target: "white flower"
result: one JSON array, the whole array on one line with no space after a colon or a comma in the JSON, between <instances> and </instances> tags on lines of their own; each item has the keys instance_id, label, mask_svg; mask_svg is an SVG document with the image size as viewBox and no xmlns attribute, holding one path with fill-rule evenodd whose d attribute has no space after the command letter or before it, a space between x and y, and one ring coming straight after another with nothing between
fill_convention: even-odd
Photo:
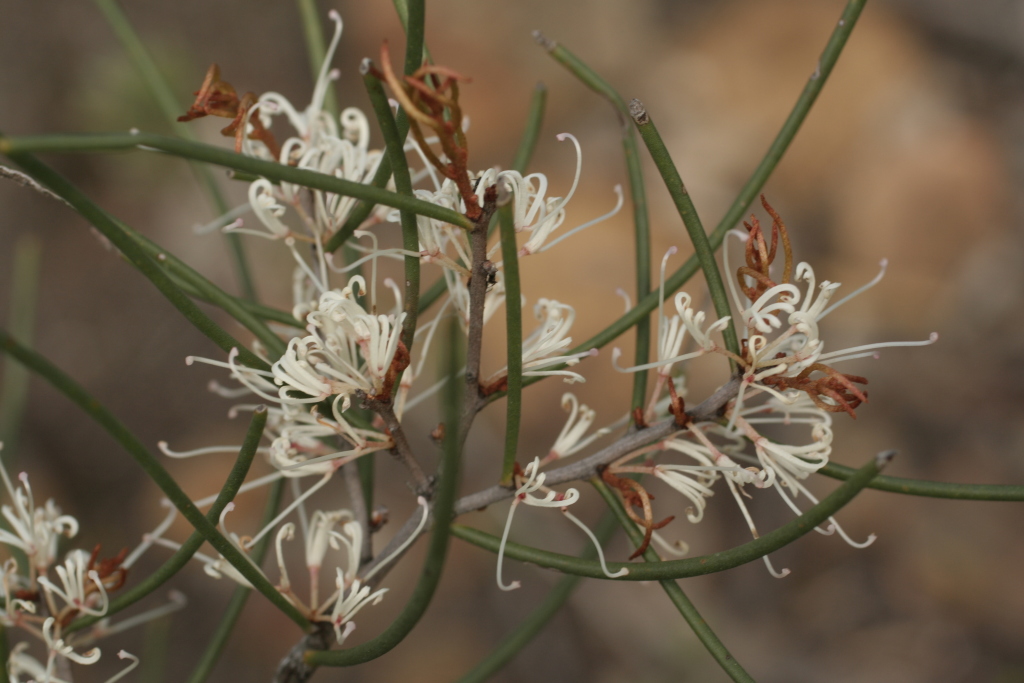
<instances>
[{"instance_id":1,"label":"white flower","mask_svg":"<svg viewBox=\"0 0 1024 683\"><path fill-rule=\"evenodd\" d=\"M52 499L48 500L43 507L36 508L27 475L23 472L19 476L21 485L15 490L6 471L1 465L0 474L13 505L3 505L0 510L10 526L10 531L0 528L0 542L20 549L27 555L32 569L43 575L56 558L57 544L60 536L73 537L77 534L79 527L77 520L69 515L63 515Z\"/></svg>"},{"instance_id":2,"label":"white flower","mask_svg":"<svg viewBox=\"0 0 1024 683\"><path fill-rule=\"evenodd\" d=\"M107 593L97 571L89 569L91 555L83 550L73 550L68 555L63 566L58 565L55 569L63 587L63 590L44 576L38 577L38 582L50 595L58 595L70 608L95 616L101 616L105 614L109 605Z\"/></svg>"},{"instance_id":3,"label":"white flower","mask_svg":"<svg viewBox=\"0 0 1024 683\"><path fill-rule=\"evenodd\" d=\"M357 578L349 585L341 569L338 567L336 580L337 596L331 615L331 622L335 631L337 641L340 645L356 627L351 620L364 606L379 604L388 589L384 588L373 592L369 585L362 585Z\"/></svg>"},{"instance_id":4,"label":"white flower","mask_svg":"<svg viewBox=\"0 0 1024 683\"><path fill-rule=\"evenodd\" d=\"M602 548L594 535L584 523L567 511L567 507L579 501L580 495L578 489L570 488L561 494L544 486L546 474L539 472L541 461L537 458L528 465L519 479L521 483L517 489L510 506L498 554L496 569L496 578L499 589L507 592L521 587L520 581L513 581L509 584L505 584L502 579L502 570L505 548L516 508L521 503L530 506L546 508L559 508L564 515L583 530L595 545L603 572L610 578L616 578L628 574L628 569L624 568L612 573L606 565ZM538 491L543 491L546 495L542 498L534 495Z\"/></svg>"},{"instance_id":5,"label":"white flower","mask_svg":"<svg viewBox=\"0 0 1024 683\"><path fill-rule=\"evenodd\" d=\"M554 300L541 298L534 307L534 315L542 324L522 341L523 376L535 376L558 375L565 377L567 383L586 381L577 373L565 370L541 370L544 368L559 364L570 366L576 365L581 358L597 354L596 349L574 354L558 355L570 347L572 339L568 334L575 318L575 312L572 307Z\"/></svg>"},{"instance_id":6,"label":"white flower","mask_svg":"<svg viewBox=\"0 0 1024 683\"><path fill-rule=\"evenodd\" d=\"M580 403L574 394L566 392L561 399L561 405L563 409L569 411L569 416L547 457L541 463L542 465L552 460L567 457L580 451L602 436L611 432L612 428L601 428L585 438L584 436L592 424L596 415L595 411Z\"/></svg>"}]
</instances>

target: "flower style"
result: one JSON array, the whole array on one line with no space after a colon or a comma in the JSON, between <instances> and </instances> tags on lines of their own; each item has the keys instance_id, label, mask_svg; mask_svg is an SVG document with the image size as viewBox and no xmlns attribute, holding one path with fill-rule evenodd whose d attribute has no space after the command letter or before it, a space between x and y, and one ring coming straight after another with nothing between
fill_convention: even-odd
<instances>
[{"instance_id":1,"label":"flower style","mask_svg":"<svg viewBox=\"0 0 1024 683\"><path fill-rule=\"evenodd\" d=\"M596 440L612 431L609 427L598 429L588 436L584 437L596 417L596 412L585 405L580 403L574 394L568 392L562 395L561 404L563 410L569 411L569 416L559 435L550 450L548 455L540 462L542 466L553 460L564 458L572 455L584 449Z\"/></svg>"},{"instance_id":2,"label":"flower style","mask_svg":"<svg viewBox=\"0 0 1024 683\"><path fill-rule=\"evenodd\" d=\"M567 335L575 319L575 312L572 307L554 300L541 298L534 307L534 315L542 324L522 341L523 376L563 376L566 383L585 382L584 378L577 373L566 370L546 370L540 369L561 364L574 367L584 357L597 355L597 349L566 355L553 355L564 351L572 344L572 338Z\"/></svg>"},{"instance_id":3,"label":"flower style","mask_svg":"<svg viewBox=\"0 0 1024 683\"><path fill-rule=\"evenodd\" d=\"M505 591L517 590L522 585L517 579L506 585L502 579L502 569L505 549L513 517L517 506L522 503L530 506L546 508L557 508L571 521L582 529L595 546L603 572L610 578L616 578L628 574L628 569L623 568L613 573L607 567L601 546L591 530L580 520L568 512L567 508L579 500L580 496L578 489L570 488L562 494L544 486L546 474L540 472L540 460L536 457L516 479L520 483L510 506L499 549L496 567L496 578L499 589ZM532 495L538 491L543 491L546 497L540 498Z\"/></svg>"}]
</instances>

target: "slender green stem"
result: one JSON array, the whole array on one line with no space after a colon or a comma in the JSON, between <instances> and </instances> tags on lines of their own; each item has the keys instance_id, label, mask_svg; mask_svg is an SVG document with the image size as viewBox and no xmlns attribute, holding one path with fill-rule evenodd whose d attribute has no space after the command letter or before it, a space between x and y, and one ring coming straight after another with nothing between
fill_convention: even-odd
<instances>
[{"instance_id":1,"label":"slender green stem","mask_svg":"<svg viewBox=\"0 0 1024 683\"><path fill-rule=\"evenodd\" d=\"M166 615L145 624L143 631L143 641L142 652L140 656L141 663L138 673L138 680L142 683L163 683L167 666L167 656L170 632L171 615Z\"/></svg>"},{"instance_id":2,"label":"slender green stem","mask_svg":"<svg viewBox=\"0 0 1024 683\"><path fill-rule=\"evenodd\" d=\"M413 194L410 172L397 125L380 80L369 73L370 61L365 59L362 66L363 80L386 143L386 152L393 170L396 188L399 194L411 198ZM413 257L407 253L404 257L405 281L403 309L406 315L404 320L401 340L408 351L412 350L419 309L420 277L419 241L417 216L409 210L400 210L404 250L417 255ZM413 3L421 8L423 3Z\"/></svg>"},{"instance_id":3,"label":"slender green stem","mask_svg":"<svg viewBox=\"0 0 1024 683\"><path fill-rule=\"evenodd\" d=\"M693 631L725 672L737 683L753 683L754 679L747 673L701 616L676 580L664 579L659 582L666 593ZM643 541L643 537L636 525L630 518L614 493L600 480L595 478L591 480L592 485L596 488L618 520L635 546L639 548ZM648 546L642 555L646 563L660 563L661 559L653 548Z\"/></svg>"},{"instance_id":4,"label":"slender green stem","mask_svg":"<svg viewBox=\"0 0 1024 683\"><path fill-rule=\"evenodd\" d=\"M95 0L128 55L135 65L167 121L178 135L188 140L196 140L195 135L190 127L176 120L185 111L165 77L115 0ZM240 235L227 233L226 237L244 298L251 301L256 301L256 293ZM220 215L227 213L230 209L210 169L202 164L192 163L191 167L201 185L206 191L215 211Z\"/></svg>"},{"instance_id":5,"label":"slender green stem","mask_svg":"<svg viewBox=\"0 0 1024 683\"><path fill-rule=\"evenodd\" d=\"M1001 502L1001 501L1016 502L1024 501L1024 485L965 484L946 482L938 482L883 475L878 475L867 484L868 488L902 494L936 498ZM855 474L857 470L837 463L830 462L820 469L817 473L839 480L846 480Z\"/></svg>"},{"instance_id":6,"label":"slender green stem","mask_svg":"<svg viewBox=\"0 0 1024 683\"><path fill-rule=\"evenodd\" d=\"M39 278L41 245L37 237L31 234L26 234L18 239L14 246L13 263L9 304L9 314L8 325L12 336L27 347L32 346ZM0 463L9 465L16 451L20 428L28 394L30 374L24 367L7 359L3 365L3 375L0 387L0 441L3 445L0 455Z\"/></svg>"},{"instance_id":7,"label":"slender green stem","mask_svg":"<svg viewBox=\"0 0 1024 683\"><path fill-rule=\"evenodd\" d=\"M0 624L0 665L2 665L4 671L7 671L7 667L9 655L9 645L7 631L6 627Z\"/></svg>"},{"instance_id":8,"label":"slender green stem","mask_svg":"<svg viewBox=\"0 0 1024 683\"><path fill-rule=\"evenodd\" d=\"M519 436L522 406L521 398L523 379L521 298L516 235L511 202L499 208L498 212L506 294L505 301L507 328L507 398L505 448L500 482L504 485L512 485Z\"/></svg>"},{"instance_id":9,"label":"slender green stem","mask_svg":"<svg viewBox=\"0 0 1024 683\"><path fill-rule=\"evenodd\" d=\"M226 609L198 664L188 679L186 683L203 683L209 676L217 662L231 634L252 591L249 587L236 586ZM260 529L271 523L275 517L280 506L285 481L281 479L273 484L264 511ZM260 566L265 556L272 536L268 534L261 539L253 549L251 556L256 566Z\"/></svg>"},{"instance_id":10,"label":"slender green stem","mask_svg":"<svg viewBox=\"0 0 1024 683\"><path fill-rule=\"evenodd\" d=\"M158 570L151 574L139 584L126 591L119 593L117 597L111 600L106 614L102 617L84 616L71 623L63 632L68 633L88 627L126 608L155 591L185 566L205 540L202 534L194 532L181 546ZM215 524L224 508L233 500L245 479L259 445L268 414L265 409L255 411L236 461L209 511L205 517L211 524Z\"/></svg>"},{"instance_id":11,"label":"slender green stem","mask_svg":"<svg viewBox=\"0 0 1024 683\"><path fill-rule=\"evenodd\" d=\"M188 321L226 352L238 347L240 361L248 366L260 369L269 369L268 364L249 350L207 316L171 279L134 239L126 233L118 222L95 204L70 182L28 153L16 153L9 156L32 176L64 199L95 227L149 280Z\"/></svg>"},{"instance_id":12,"label":"slender green stem","mask_svg":"<svg viewBox=\"0 0 1024 683\"><path fill-rule=\"evenodd\" d=\"M741 218L756 198L793 140L829 77L860 15L867 0L849 0L818 61L817 65L787 118L760 162L709 237L712 248L718 250L726 234ZM642 298L635 307L603 330L567 352L571 354L605 346L637 324L640 319L654 311L660 304L659 293L655 291ZM666 279L665 289L666 295L677 291L696 274L700 266L695 254ZM529 385L544 379L543 377L530 377L523 384ZM494 394L488 400L497 400L502 395Z\"/></svg>"},{"instance_id":13,"label":"slender green stem","mask_svg":"<svg viewBox=\"0 0 1024 683\"><path fill-rule=\"evenodd\" d=\"M250 314L262 320L276 323L300 330L305 330L303 323L287 312L262 304L235 297L232 297L235 303ZM178 277L172 270L168 269L168 273L177 286L193 298L212 304L216 304L210 297L206 296L188 282Z\"/></svg>"},{"instance_id":14,"label":"slender green stem","mask_svg":"<svg viewBox=\"0 0 1024 683\"><path fill-rule=\"evenodd\" d=\"M642 581L683 578L724 571L758 559L794 541L825 521L856 496L895 455L892 450L875 457L823 500L790 522L748 543L714 554L685 559L664 561L657 565L641 564L607 563L609 570L613 572L624 567L629 569L629 574L614 580ZM507 542L505 552L506 557L555 569L564 573L603 579L607 577L598 562L586 562L574 557ZM496 553L500 545L500 538L462 525L452 525L452 533L457 537L485 549Z\"/></svg>"},{"instance_id":15,"label":"slender green stem","mask_svg":"<svg viewBox=\"0 0 1024 683\"><path fill-rule=\"evenodd\" d=\"M256 174L266 178L365 200L437 219L467 229L473 228L471 221L458 212L420 200L364 184L317 172L250 157L216 146L148 133L69 134L10 137L0 138L0 152L18 160L33 152L75 152L135 150L155 150L186 159L192 159Z\"/></svg>"},{"instance_id":16,"label":"slender green stem","mask_svg":"<svg viewBox=\"0 0 1024 683\"><path fill-rule=\"evenodd\" d=\"M651 278L650 274L651 250L648 208L640 158L628 107L624 99L608 82L565 47L543 38L537 33L537 38L553 58L565 67L589 88L608 100L617 113L622 133L622 140L632 203L634 212L634 233L636 272L636 296L639 301L651 292ZM636 328L636 346L634 358L634 365L644 365L649 361L650 341L650 320L648 314L638 316L633 324ZM643 408L646 396L648 372L636 372L634 376L631 409Z\"/></svg>"},{"instance_id":17,"label":"slender green stem","mask_svg":"<svg viewBox=\"0 0 1024 683\"><path fill-rule=\"evenodd\" d=\"M581 577L568 575L562 577L544 599L514 631L502 640L500 644L471 670L459 679L456 683L483 683L507 664L531 641L539 634L566 602L577 586ZM606 544L617 527L616 517L609 513L604 516L595 528L595 535L601 545ZM580 557L587 559L596 558L596 551L593 545L588 543Z\"/></svg>"},{"instance_id":18,"label":"slender green stem","mask_svg":"<svg viewBox=\"0 0 1024 683\"><path fill-rule=\"evenodd\" d=\"M302 628L308 628L309 624L305 617L277 591L262 573L239 548L221 534L214 524L203 515L170 474L139 440L112 414L67 375L40 355L20 345L4 330L0 330L0 348L49 382L103 427L135 460L197 531L258 590Z\"/></svg>"},{"instance_id":19,"label":"slender green stem","mask_svg":"<svg viewBox=\"0 0 1024 683\"><path fill-rule=\"evenodd\" d=\"M462 383L458 381L458 374L464 363L459 341L461 337L457 322L453 319L448 327L448 356L445 369L447 378L442 403L444 407L445 436L438 485L432 500L434 523L430 536L426 557L420 577L409 600L397 618L377 637L359 646L337 651L322 651L308 650L304 657L306 663L315 666L351 666L382 656L392 649L408 635L424 614L435 592L443 570L449 544L452 514L458 488L461 452L459 421L459 411L462 405Z\"/></svg>"},{"instance_id":20,"label":"slender green stem","mask_svg":"<svg viewBox=\"0 0 1024 683\"><path fill-rule=\"evenodd\" d=\"M547 88L542 82L538 82L535 87L528 112L526 124L515 156L511 168L521 174L525 174L536 147L542 125L547 99Z\"/></svg>"},{"instance_id":21,"label":"slender green stem","mask_svg":"<svg viewBox=\"0 0 1024 683\"><path fill-rule=\"evenodd\" d=\"M171 253L121 221L115 219L121 230L141 246L148 256L164 266L175 279L185 283L205 300L210 302L223 310L252 333L262 343L273 358L283 355L287 345L270 328L239 299L225 292Z\"/></svg>"},{"instance_id":22,"label":"slender green stem","mask_svg":"<svg viewBox=\"0 0 1024 683\"><path fill-rule=\"evenodd\" d=\"M740 353L738 340L733 322L729 300L715 257L714 251L690 196L674 163L652 119L639 100L634 99L630 104L630 114L670 194L688 233L705 278L713 305L719 318L730 318L729 324L722 332L726 348L739 357Z\"/></svg>"},{"instance_id":23,"label":"slender green stem","mask_svg":"<svg viewBox=\"0 0 1024 683\"><path fill-rule=\"evenodd\" d=\"M312 77L316 81L326 57L326 45L320 15L316 0L297 0L298 7L302 23ZM333 116L338 116L339 110L335 89L333 81L328 83L323 107Z\"/></svg>"}]
</instances>

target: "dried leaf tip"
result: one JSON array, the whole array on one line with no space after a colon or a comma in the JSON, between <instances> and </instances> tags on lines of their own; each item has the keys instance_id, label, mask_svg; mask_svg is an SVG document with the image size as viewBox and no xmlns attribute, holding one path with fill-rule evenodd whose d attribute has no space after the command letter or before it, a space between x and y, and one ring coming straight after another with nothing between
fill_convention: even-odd
<instances>
[{"instance_id":1,"label":"dried leaf tip","mask_svg":"<svg viewBox=\"0 0 1024 683\"><path fill-rule=\"evenodd\" d=\"M546 37L538 29L532 32L533 39L545 49L550 52L554 50L557 46L557 42Z\"/></svg>"},{"instance_id":2,"label":"dried leaf tip","mask_svg":"<svg viewBox=\"0 0 1024 683\"><path fill-rule=\"evenodd\" d=\"M642 102L639 99L635 98L629 102L629 112L636 124L641 125L647 124L650 119Z\"/></svg>"},{"instance_id":3,"label":"dried leaf tip","mask_svg":"<svg viewBox=\"0 0 1024 683\"><path fill-rule=\"evenodd\" d=\"M894 450L886 450L877 454L875 458L875 463L879 470L884 469L895 457L898 451Z\"/></svg>"}]
</instances>

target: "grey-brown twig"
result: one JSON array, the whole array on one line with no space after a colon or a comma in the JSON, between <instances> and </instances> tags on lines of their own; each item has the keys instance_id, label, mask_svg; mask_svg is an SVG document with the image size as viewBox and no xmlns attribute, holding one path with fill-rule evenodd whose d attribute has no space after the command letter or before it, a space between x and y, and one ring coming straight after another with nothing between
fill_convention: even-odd
<instances>
[{"instance_id":1,"label":"grey-brown twig","mask_svg":"<svg viewBox=\"0 0 1024 683\"><path fill-rule=\"evenodd\" d=\"M391 452L408 470L413 479L415 493L430 499L432 484L415 457L410 446L402 425L395 414L390 400L385 401L373 399L364 394L360 395L364 407L373 411L381 417L395 445Z\"/></svg>"}]
</instances>

